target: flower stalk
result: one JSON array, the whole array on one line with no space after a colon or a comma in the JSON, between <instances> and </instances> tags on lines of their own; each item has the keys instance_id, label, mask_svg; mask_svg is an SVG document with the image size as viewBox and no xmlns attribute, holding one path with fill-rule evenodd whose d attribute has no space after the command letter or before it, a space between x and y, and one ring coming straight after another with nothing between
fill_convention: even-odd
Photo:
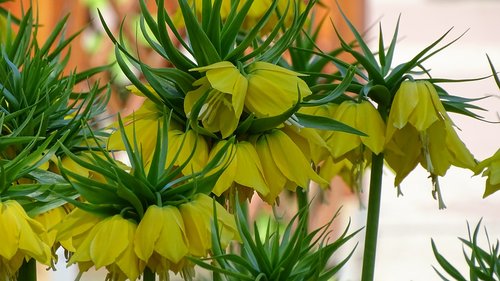
<instances>
[{"instance_id":1,"label":"flower stalk","mask_svg":"<svg viewBox=\"0 0 500 281\"><path fill-rule=\"evenodd\" d=\"M155 279L155 273L150 270L152 269L146 268L145 268L144 272L144 276L143 280L146 281L155 281L156 277Z\"/></svg>"},{"instance_id":2,"label":"flower stalk","mask_svg":"<svg viewBox=\"0 0 500 281\"><path fill-rule=\"evenodd\" d=\"M36 261L35 259L31 259L28 261L23 261L23 263L20 269L19 270L18 280L29 281L36 281L37 279L36 265Z\"/></svg>"},{"instance_id":3,"label":"flower stalk","mask_svg":"<svg viewBox=\"0 0 500 281\"><path fill-rule=\"evenodd\" d=\"M384 156L381 154L377 155L373 154L373 158L370 180L370 188L369 192L367 216L366 231L364 252L362 274L361 281L370 281L374 279L376 252L380 214L382 178Z\"/></svg>"},{"instance_id":4,"label":"flower stalk","mask_svg":"<svg viewBox=\"0 0 500 281\"><path fill-rule=\"evenodd\" d=\"M378 229L379 225L382 188L382 181L384 161L384 154L382 153L377 154L373 153L372 156L372 164L370 178L370 182L368 204L366 228L363 262L361 281L370 281L374 280L376 254L378 235ZM378 111L384 121L386 118L385 107L379 105Z\"/></svg>"}]
</instances>

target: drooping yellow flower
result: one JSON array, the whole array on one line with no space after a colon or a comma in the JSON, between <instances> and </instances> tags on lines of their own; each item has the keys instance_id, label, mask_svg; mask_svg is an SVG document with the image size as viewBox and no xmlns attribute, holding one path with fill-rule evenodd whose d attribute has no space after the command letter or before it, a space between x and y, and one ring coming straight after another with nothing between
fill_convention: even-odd
<instances>
[{"instance_id":1,"label":"drooping yellow flower","mask_svg":"<svg viewBox=\"0 0 500 281\"><path fill-rule=\"evenodd\" d=\"M149 206L139 224L136 231L134 241L135 252L139 258L143 261L156 273L161 276L167 275L173 264L177 264L189 253L188 248L189 243L186 236L184 224L181 214L177 207L171 206L160 207L155 205Z\"/></svg>"},{"instance_id":2,"label":"drooping yellow flower","mask_svg":"<svg viewBox=\"0 0 500 281\"><path fill-rule=\"evenodd\" d=\"M475 176L482 172L482 176L487 178L485 191L483 195L483 198L488 196L499 190L500 190L500 148L494 155L480 162L475 169Z\"/></svg>"},{"instance_id":3,"label":"drooping yellow flower","mask_svg":"<svg viewBox=\"0 0 500 281\"><path fill-rule=\"evenodd\" d=\"M230 136L237 127L243 110L253 114L258 118L276 116L284 113L296 105L300 97L308 96L311 92L305 82L299 78L300 74L267 62L253 62L242 71L230 62L223 61L208 66L192 69L194 71L204 72L206 75L194 83L198 88L187 93L184 103L184 108L186 115L190 116L195 105L204 95L208 93L207 97L198 115L198 119L202 122L204 128L212 132L220 132L223 138Z\"/></svg>"},{"instance_id":4,"label":"drooping yellow flower","mask_svg":"<svg viewBox=\"0 0 500 281\"><path fill-rule=\"evenodd\" d=\"M270 132L253 137L253 142L263 168L265 179L268 184L270 192L263 197L267 202L272 204L276 199L283 189L287 188L293 191L298 186L306 189L309 185L309 179L324 185L329 183L319 176L311 167L310 159L306 158L298 146L293 142L289 136L279 129L275 129Z\"/></svg>"},{"instance_id":5,"label":"drooping yellow flower","mask_svg":"<svg viewBox=\"0 0 500 281\"><path fill-rule=\"evenodd\" d=\"M202 121L203 127L212 132L221 132L223 138L230 136L236 128L244 107L245 96L247 91L248 82L236 67L231 62L223 61L204 67L191 69L194 71L205 72L206 76L194 82L193 86L198 86L198 88L187 93L184 102L184 109L187 116L191 116L193 108L200 98L208 92L208 95L199 114L198 118Z\"/></svg>"},{"instance_id":6,"label":"drooping yellow flower","mask_svg":"<svg viewBox=\"0 0 500 281\"><path fill-rule=\"evenodd\" d=\"M427 81L404 81L401 85L394 98L387 122L386 141L386 159L389 165L396 173L395 185L397 186L415 167L419 163L434 176L443 176L451 165L469 169L473 169L476 164L472 155L460 139L452 126L452 122L443 106L433 85Z\"/></svg>"},{"instance_id":7,"label":"drooping yellow flower","mask_svg":"<svg viewBox=\"0 0 500 281\"><path fill-rule=\"evenodd\" d=\"M55 208L36 216L34 219L41 223L47 231L45 235L44 239L47 243L49 247L53 248L56 240L56 236L57 232L54 227L61 222L67 214L65 207L62 206Z\"/></svg>"},{"instance_id":8,"label":"drooping yellow flower","mask_svg":"<svg viewBox=\"0 0 500 281\"><path fill-rule=\"evenodd\" d=\"M60 242L63 247L67 250L71 252L76 252L77 249L81 244L86 237L90 230L98 223L104 219L78 208L76 208L63 218L60 223L56 225L53 229L56 233L56 241Z\"/></svg>"},{"instance_id":9,"label":"drooping yellow flower","mask_svg":"<svg viewBox=\"0 0 500 281\"><path fill-rule=\"evenodd\" d=\"M12 280L21 266L23 261L33 258L39 262L46 265L50 265L52 256L50 248L47 244L48 241L41 240L47 236L46 231L40 223L28 216L22 206L16 200L8 200L0 203L0 239L1 243L0 250L0 276L1 280Z\"/></svg>"},{"instance_id":10,"label":"drooping yellow flower","mask_svg":"<svg viewBox=\"0 0 500 281\"><path fill-rule=\"evenodd\" d=\"M296 105L300 97L310 96L311 92L306 83L300 78L301 74L267 62L254 62L245 69L248 82L248 89L245 100L245 106L249 112L260 118L280 115Z\"/></svg>"},{"instance_id":11,"label":"drooping yellow flower","mask_svg":"<svg viewBox=\"0 0 500 281\"><path fill-rule=\"evenodd\" d=\"M358 102L348 100L341 103L336 110L333 119L337 120L358 130L366 134L368 136L361 136L354 134L337 131L333 131L327 141L331 149L333 158L339 159L343 157L347 157L353 162L357 162L360 157L363 157L364 149L360 149L361 146L368 148L372 152L376 154L381 153L384 147L385 139L384 135L385 131L385 125L379 113L369 101L365 100Z\"/></svg>"},{"instance_id":12,"label":"drooping yellow flower","mask_svg":"<svg viewBox=\"0 0 500 281\"><path fill-rule=\"evenodd\" d=\"M68 265L76 263L83 263L85 267L90 263L97 269L104 267L109 271L107 280L118 281L129 279L132 280L137 280L140 274L143 272L145 264L140 261L134 251L134 239L137 226L135 222L125 219L120 215L116 215L103 219L93 227L68 261Z\"/></svg>"},{"instance_id":13,"label":"drooping yellow flower","mask_svg":"<svg viewBox=\"0 0 500 281\"><path fill-rule=\"evenodd\" d=\"M187 237L189 241L189 251L191 255L198 256L206 256L211 247L211 222L214 218L213 216L214 212L213 208L214 200L205 194L196 194L191 202L180 205L179 207L185 227ZM217 219L222 247L226 247L230 241L238 237L238 233L234 217L225 210L219 203L215 203Z\"/></svg>"},{"instance_id":14,"label":"drooping yellow flower","mask_svg":"<svg viewBox=\"0 0 500 281\"><path fill-rule=\"evenodd\" d=\"M232 145L227 149L233 153L225 155L231 160L228 165L222 173L216 183L212 192L218 196L232 187L236 184L250 188L258 192L262 196L266 196L269 192L269 188L264 177L264 171L258 155L253 145L247 141L239 141ZM221 149L226 144L227 140L221 140L212 149L208 159L212 159Z\"/></svg>"}]
</instances>

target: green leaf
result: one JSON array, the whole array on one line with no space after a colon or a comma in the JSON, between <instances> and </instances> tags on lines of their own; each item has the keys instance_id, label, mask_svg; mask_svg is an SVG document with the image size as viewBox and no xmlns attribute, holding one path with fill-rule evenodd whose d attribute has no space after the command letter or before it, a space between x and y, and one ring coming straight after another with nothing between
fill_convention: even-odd
<instances>
[{"instance_id":1,"label":"green leaf","mask_svg":"<svg viewBox=\"0 0 500 281\"><path fill-rule=\"evenodd\" d=\"M442 268L451 276L456 280L459 281L467 281L460 273L457 269L450 264L438 251L433 239L431 239L431 243L433 252L436 259Z\"/></svg>"},{"instance_id":2,"label":"green leaf","mask_svg":"<svg viewBox=\"0 0 500 281\"><path fill-rule=\"evenodd\" d=\"M193 54L199 67L209 65L221 61L221 59L216 49L198 22L196 15L192 11L189 6L186 0L179 0L179 7L182 13L186 27L187 32L190 39L191 46L193 50ZM159 7L163 7L164 0L159 0L158 5ZM162 21L160 15L164 15L163 13L159 13L158 21ZM217 26L212 28L218 28Z\"/></svg>"},{"instance_id":3,"label":"green leaf","mask_svg":"<svg viewBox=\"0 0 500 281\"><path fill-rule=\"evenodd\" d=\"M338 131L349 133L361 136L367 136L366 134L347 125L343 123L327 117L317 116L300 113L296 113L295 115L297 119L297 123L305 127L319 129L323 130Z\"/></svg>"}]
</instances>

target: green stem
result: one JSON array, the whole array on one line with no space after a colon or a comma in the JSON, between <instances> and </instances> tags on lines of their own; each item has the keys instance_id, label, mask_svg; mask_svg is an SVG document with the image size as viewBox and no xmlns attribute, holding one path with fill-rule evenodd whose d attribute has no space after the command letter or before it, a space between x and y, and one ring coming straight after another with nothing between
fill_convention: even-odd
<instances>
[{"instance_id":1,"label":"green stem","mask_svg":"<svg viewBox=\"0 0 500 281\"><path fill-rule=\"evenodd\" d=\"M297 187L296 191L297 201L297 205L299 213L299 216L301 220L306 220L306 222L308 221L308 214L309 212L304 209L308 208L308 198L307 191L301 187ZM306 223L306 227L308 224L309 223Z\"/></svg>"},{"instance_id":2,"label":"green stem","mask_svg":"<svg viewBox=\"0 0 500 281\"><path fill-rule=\"evenodd\" d=\"M32 258L28 261L29 262L24 261L19 270L18 279L16 280L31 281L36 281L37 279L36 264L36 260Z\"/></svg>"},{"instance_id":3,"label":"green stem","mask_svg":"<svg viewBox=\"0 0 500 281\"><path fill-rule=\"evenodd\" d=\"M383 173L384 155L381 153L378 155L373 154L372 158L372 162L370 182L367 216L366 231L363 259L362 277L361 278L362 281L372 281L374 278L377 242L378 236L378 230L380 214L382 178Z\"/></svg>"},{"instance_id":4,"label":"green stem","mask_svg":"<svg viewBox=\"0 0 500 281\"><path fill-rule=\"evenodd\" d=\"M151 269L147 267L146 267L144 271L144 276L143 281L155 281L155 273L151 271Z\"/></svg>"}]
</instances>

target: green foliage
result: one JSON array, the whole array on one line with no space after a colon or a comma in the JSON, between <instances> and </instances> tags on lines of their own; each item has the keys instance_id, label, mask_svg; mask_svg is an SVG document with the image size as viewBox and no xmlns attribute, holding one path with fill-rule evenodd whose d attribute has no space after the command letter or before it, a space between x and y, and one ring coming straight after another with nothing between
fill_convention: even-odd
<instances>
[{"instance_id":1,"label":"green foliage","mask_svg":"<svg viewBox=\"0 0 500 281\"><path fill-rule=\"evenodd\" d=\"M445 257L440 254L433 240L431 240L432 248L435 256L442 269L454 280L461 280L479 281L477 280L491 281L500 280L500 242L497 240L493 246L491 243L486 228L484 229L487 240L488 246L486 249L479 246L478 236L480 231L481 221L479 221L472 234L468 223L467 222L468 234L468 239L460 238L459 239L463 244L464 250L463 250L465 259L469 270L469 276L468 278L462 275L457 268L447 261ZM435 270L442 280L449 280L448 278L435 268Z\"/></svg>"},{"instance_id":2,"label":"green foliage","mask_svg":"<svg viewBox=\"0 0 500 281\"><path fill-rule=\"evenodd\" d=\"M171 162L167 163L168 147L169 116L165 113L163 120L158 120L158 132L152 162L147 164L141 153L141 148L136 140L135 125L133 139L127 137L123 123L119 118L120 132L131 167L111 157L106 151L101 148L97 151L90 151L86 154L76 155L63 146L64 152L75 162L83 168L100 177L86 177L66 168L60 163L59 167L63 176L85 200L85 204L62 195L67 201L85 210L99 215L110 216L117 214L139 221L149 205L171 205L176 206L189 201L192 196L198 193L209 194L227 163L223 160L227 152L231 142L227 143L201 171L186 175L182 175L182 170L188 165L189 161L194 155L195 149L184 163L179 166L174 165L181 151L169 151L176 153ZM185 137L180 145L184 144Z\"/></svg>"},{"instance_id":3,"label":"green foliage","mask_svg":"<svg viewBox=\"0 0 500 281\"><path fill-rule=\"evenodd\" d=\"M13 30L11 22L7 24L5 40L1 42L0 77L0 179L0 200L14 199L20 202L30 215L35 215L64 204L65 201L54 195L54 191L74 199L74 191L66 181L52 170L48 170L50 161L63 154L61 144L73 151L88 150L83 144L89 130L86 122L97 122L98 115L104 112L107 103L108 93L103 94L105 89L96 85L90 85L90 91L78 93L74 92L74 86L106 68L99 67L80 72L65 73L70 53L66 52L70 43L79 33L74 34L66 38L63 34L68 17L63 18L52 31L45 43L41 44L36 40L39 26L33 16L30 8L18 22L17 31Z\"/></svg>"},{"instance_id":4,"label":"green foliage","mask_svg":"<svg viewBox=\"0 0 500 281\"><path fill-rule=\"evenodd\" d=\"M249 221L241 206L237 201L236 208L237 226L242 241L238 245L239 251L228 252L221 246L219 229L215 219L212 228L212 246L213 256L205 259L190 258L194 263L213 272L213 280L259 280L263 281L268 280L279 281L292 280L330 280L351 257L355 249L336 265L329 268L329 262L339 248L357 234L360 229L348 235L349 224L338 239L330 243L328 241L329 228L338 213L324 226L310 232L307 229L308 206L297 213L283 230L279 223L269 220L265 229L261 229L255 221L253 235L249 227Z\"/></svg>"}]
</instances>

